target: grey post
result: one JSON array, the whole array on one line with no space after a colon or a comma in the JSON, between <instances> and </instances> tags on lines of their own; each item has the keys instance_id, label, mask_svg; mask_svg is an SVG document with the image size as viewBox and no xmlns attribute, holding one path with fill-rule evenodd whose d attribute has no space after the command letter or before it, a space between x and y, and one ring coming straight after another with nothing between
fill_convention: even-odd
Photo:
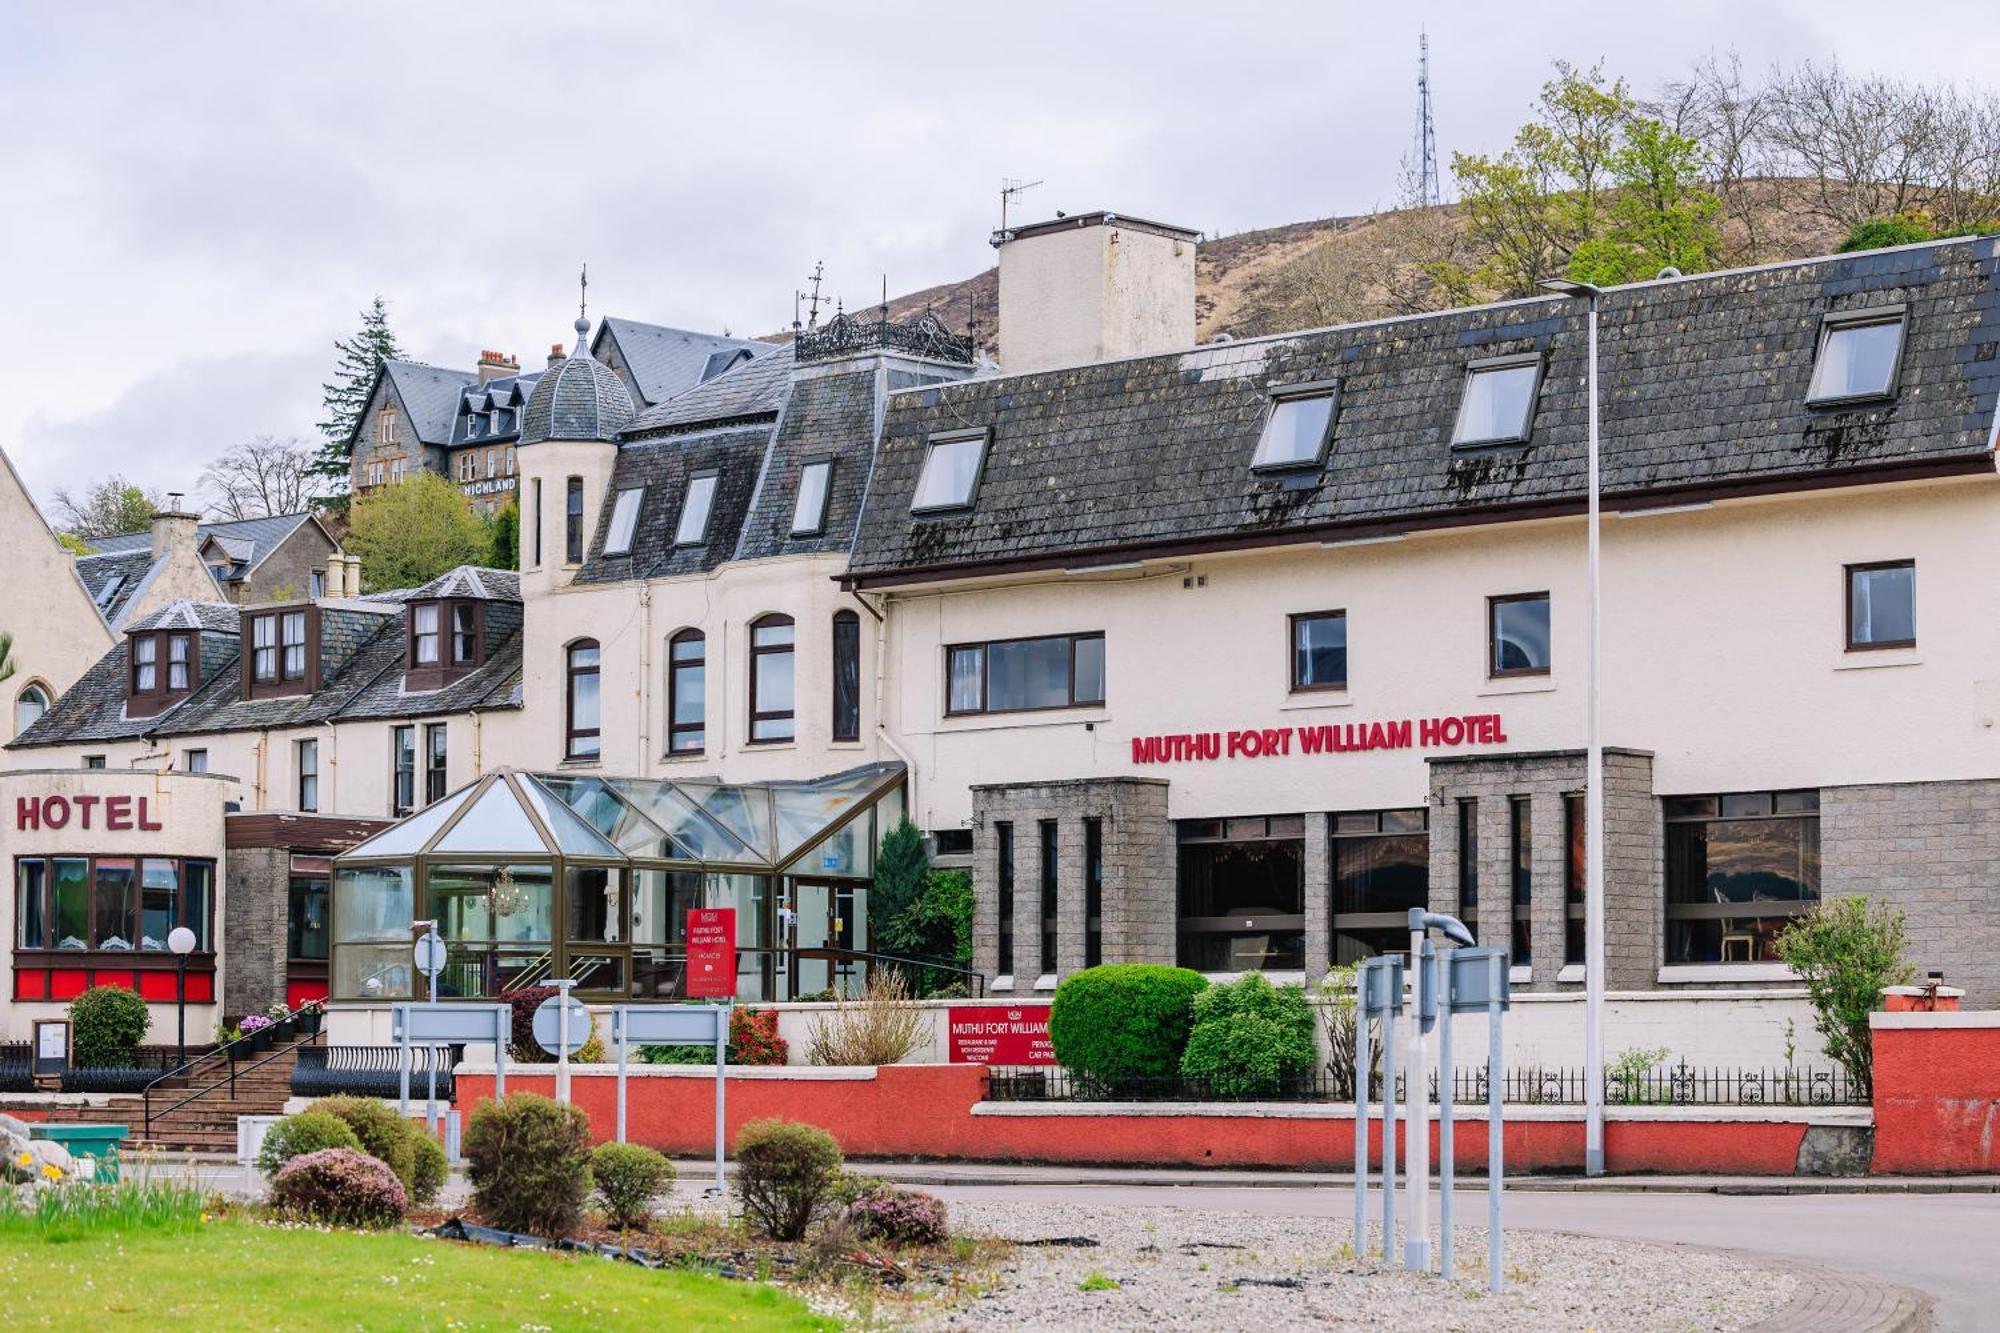
<instances>
[{"instance_id":1,"label":"grey post","mask_svg":"<svg viewBox=\"0 0 2000 1333\"><path fill-rule=\"evenodd\" d=\"M407 1119L409 1112L409 1089L411 1066L411 1019L406 1006L392 1007L392 1015L400 1016L399 1031L399 1115Z\"/></svg>"},{"instance_id":2,"label":"grey post","mask_svg":"<svg viewBox=\"0 0 2000 1333\"><path fill-rule=\"evenodd\" d=\"M625 1006L613 1008L612 1019L613 1038L618 1050L618 1061L616 1095L616 1142L626 1143L627 1048L626 1019L627 1010Z\"/></svg>"},{"instance_id":3,"label":"grey post","mask_svg":"<svg viewBox=\"0 0 2000 1333\"><path fill-rule=\"evenodd\" d=\"M733 1005L725 1004L719 1007L716 1022L715 1049L716 1079L715 1142L715 1191L719 1197L724 1189L724 1156L727 1041L733 1015Z\"/></svg>"},{"instance_id":4,"label":"grey post","mask_svg":"<svg viewBox=\"0 0 2000 1333\"><path fill-rule=\"evenodd\" d=\"M1356 1260L1364 1259L1367 1252L1367 1224L1366 1217L1369 1158L1367 1136L1369 1105L1370 1041L1367 997L1368 978L1365 968L1356 972L1355 1014L1356 1018L1354 1162L1354 1199L1355 1219L1353 1247Z\"/></svg>"},{"instance_id":5,"label":"grey post","mask_svg":"<svg viewBox=\"0 0 2000 1333\"><path fill-rule=\"evenodd\" d=\"M1382 1165L1383 1177L1382 1200L1381 1252L1384 1264L1393 1262L1395 1245L1396 1148L1395 1139L1397 1104L1395 1092L1396 1076L1395 1008L1384 1013L1384 1028L1382 1045L1384 1077L1382 1126ZM1400 993L1401 979L1399 972L1391 973L1391 980Z\"/></svg>"},{"instance_id":6,"label":"grey post","mask_svg":"<svg viewBox=\"0 0 2000 1333\"><path fill-rule=\"evenodd\" d=\"M1450 964L1455 948L1445 952L1437 961L1440 1009L1438 1076L1439 1086L1440 1272L1446 1280L1454 1277L1454 1190L1455 1182L1453 1101L1454 1097L1454 1074L1452 1034L1455 1018L1452 992L1453 970Z\"/></svg>"},{"instance_id":7,"label":"grey post","mask_svg":"<svg viewBox=\"0 0 2000 1333\"><path fill-rule=\"evenodd\" d=\"M1501 1007L1508 983L1506 955L1496 951L1488 960L1489 976L1488 999L1489 1046L1487 1079L1488 1115L1489 1290L1499 1292L1503 1284L1502 1185L1504 1173L1501 1098L1503 1078L1501 1026Z\"/></svg>"}]
</instances>

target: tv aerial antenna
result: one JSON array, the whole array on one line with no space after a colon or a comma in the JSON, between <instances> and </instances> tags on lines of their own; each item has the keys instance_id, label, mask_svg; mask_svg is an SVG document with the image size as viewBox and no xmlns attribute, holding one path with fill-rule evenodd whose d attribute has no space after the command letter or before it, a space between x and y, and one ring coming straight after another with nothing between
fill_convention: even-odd
<instances>
[{"instance_id":1,"label":"tv aerial antenna","mask_svg":"<svg viewBox=\"0 0 2000 1333\"><path fill-rule=\"evenodd\" d=\"M1000 232L1004 235L1007 230L1010 204L1015 201L1028 190L1045 183L1041 178L1031 181L1008 177L1003 179L1000 194L1001 207L1000 218Z\"/></svg>"}]
</instances>

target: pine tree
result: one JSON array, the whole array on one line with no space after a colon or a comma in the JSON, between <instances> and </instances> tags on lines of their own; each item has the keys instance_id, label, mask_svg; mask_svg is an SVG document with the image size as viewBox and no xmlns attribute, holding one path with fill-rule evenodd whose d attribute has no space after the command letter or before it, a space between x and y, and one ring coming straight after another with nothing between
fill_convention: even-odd
<instances>
[{"instance_id":1,"label":"pine tree","mask_svg":"<svg viewBox=\"0 0 2000 1333\"><path fill-rule=\"evenodd\" d=\"M402 356L388 323L386 303L378 294L361 316L361 328L353 337L335 344L339 357L333 380L323 385L323 405L328 417L317 426L325 438L314 463L314 474L330 479L344 493L349 474L350 454L347 442L364 408L382 361Z\"/></svg>"}]
</instances>

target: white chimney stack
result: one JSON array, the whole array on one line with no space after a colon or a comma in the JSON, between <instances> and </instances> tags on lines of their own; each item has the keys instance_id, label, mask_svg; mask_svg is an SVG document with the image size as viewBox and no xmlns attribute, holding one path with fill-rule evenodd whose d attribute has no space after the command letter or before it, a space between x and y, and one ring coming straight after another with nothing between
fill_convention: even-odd
<instances>
[{"instance_id":1,"label":"white chimney stack","mask_svg":"<svg viewBox=\"0 0 2000 1333\"><path fill-rule=\"evenodd\" d=\"M1184 349L1195 344L1195 231L1101 211L1013 228L993 236L999 254L998 351L1003 372L1018 373Z\"/></svg>"}]
</instances>

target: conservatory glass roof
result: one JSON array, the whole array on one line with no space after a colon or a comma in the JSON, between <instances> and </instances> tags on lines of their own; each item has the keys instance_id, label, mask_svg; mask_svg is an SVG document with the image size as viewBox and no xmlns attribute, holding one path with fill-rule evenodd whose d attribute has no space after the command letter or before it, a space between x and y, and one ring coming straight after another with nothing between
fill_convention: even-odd
<instances>
[{"instance_id":1,"label":"conservatory glass roof","mask_svg":"<svg viewBox=\"0 0 2000 1333\"><path fill-rule=\"evenodd\" d=\"M814 780L735 785L702 780L630 779L498 769L341 855L340 860L391 859L422 855L561 856L621 861L664 860L780 870L899 783L905 771L900 763L877 763Z\"/></svg>"}]
</instances>

